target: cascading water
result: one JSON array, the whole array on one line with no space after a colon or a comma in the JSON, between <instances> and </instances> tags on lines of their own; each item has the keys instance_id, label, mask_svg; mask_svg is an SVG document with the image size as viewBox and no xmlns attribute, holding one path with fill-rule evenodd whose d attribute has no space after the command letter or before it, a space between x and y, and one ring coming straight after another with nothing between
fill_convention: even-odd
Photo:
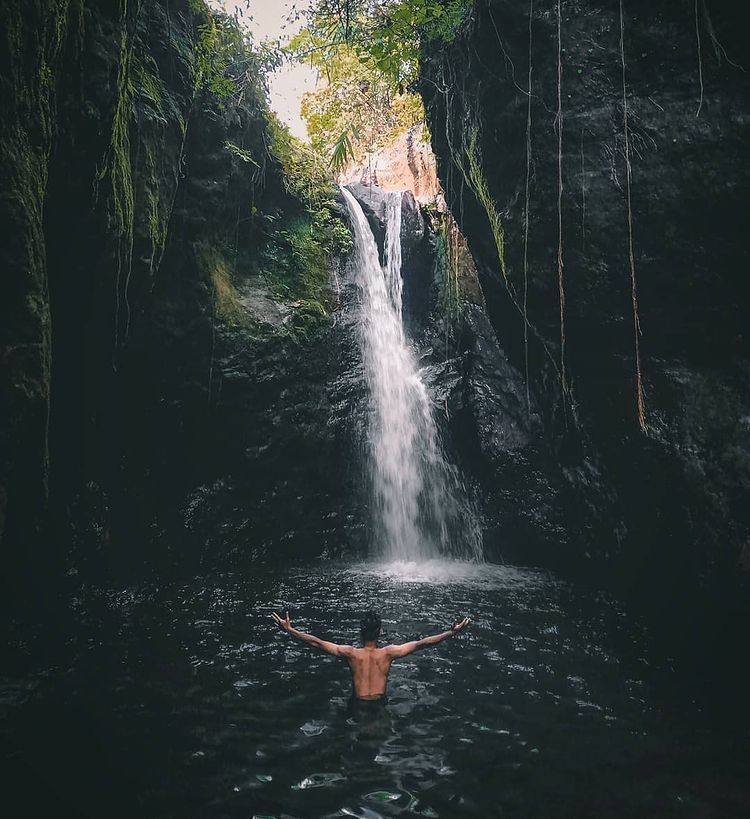
<instances>
[{"instance_id":1,"label":"cascading water","mask_svg":"<svg viewBox=\"0 0 750 819\"><path fill-rule=\"evenodd\" d=\"M360 204L348 190L342 189L352 220L355 239L355 277L361 296L360 327L365 376L369 390L371 411L369 437L372 464L377 538L385 557L396 560L412 561L444 556L480 559L481 544L475 517L470 510L456 470L447 463L441 449L428 393L404 331L402 318L401 235L401 193L389 195L386 205L385 266L381 267L374 237Z\"/></svg>"},{"instance_id":2,"label":"cascading water","mask_svg":"<svg viewBox=\"0 0 750 819\"><path fill-rule=\"evenodd\" d=\"M391 193L386 200L385 264L384 269L385 279L392 307L400 324L403 328L402 313L402 282L401 269L402 263L401 240L401 203L402 198L400 193Z\"/></svg>"}]
</instances>

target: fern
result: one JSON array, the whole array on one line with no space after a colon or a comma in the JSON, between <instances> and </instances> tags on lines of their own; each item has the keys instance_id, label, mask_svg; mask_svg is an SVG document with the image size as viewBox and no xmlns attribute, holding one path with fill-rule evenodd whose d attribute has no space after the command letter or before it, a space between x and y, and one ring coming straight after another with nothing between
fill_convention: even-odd
<instances>
[{"instance_id":1,"label":"fern","mask_svg":"<svg viewBox=\"0 0 750 819\"><path fill-rule=\"evenodd\" d=\"M329 163L330 168L335 175L341 172L349 161L353 160L355 155L349 134L351 127L347 127L337 139L334 144Z\"/></svg>"}]
</instances>

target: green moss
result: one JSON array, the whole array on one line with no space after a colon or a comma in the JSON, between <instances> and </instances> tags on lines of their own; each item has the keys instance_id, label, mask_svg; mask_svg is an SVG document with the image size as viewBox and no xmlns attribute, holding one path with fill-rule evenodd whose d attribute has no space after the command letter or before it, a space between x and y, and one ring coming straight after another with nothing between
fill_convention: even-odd
<instances>
[{"instance_id":1,"label":"green moss","mask_svg":"<svg viewBox=\"0 0 750 819\"><path fill-rule=\"evenodd\" d=\"M3 272L0 290L0 318L5 376L0 387L0 403L7 409L5 429L0 432L0 539L3 535L6 508L12 501L17 513L22 509L30 533L43 518L47 501L49 473L48 428L51 367L51 330L43 218L51 150L56 129L55 78L70 23L70 0L41 0L33 4L10 2L0 5L0 45L11 69L3 76L4 97L13 102L4 111L4 133L0 145L0 223L13 239L1 252Z\"/></svg>"},{"instance_id":2,"label":"green moss","mask_svg":"<svg viewBox=\"0 0 750 819\"><path fill-rule=\"evenodd\" d=\"M134 216L137 221L143 220L151 245L149 268L152 274L158 269L166 244L168 227L177 180L176 176L181 159L187 127L186 114L161 77L158 66L141 34L131 53L131 66L134 116L137 122L138 142L135 151L139 161L132 171L135 175ZM181 141L180 158L175 166L169 146L175 139L171 130L176 124ZM181 39L175 33L170 33L170 46ZM174 191L167 182L170 175L174 177Z\"/></svg>"},{"instance_id":3,"label":"green moss","mask_svg":"<svg viewBox=\"0 0 750 819\"><path fill-rule=\"evenodd\" d=\"M196 249L196 256L199 264L209 277L213 292L214 314L220 320L231 325L240 325L246 323L246 313L241 304L233 281L232 268L223 251L214 245L202 242Z\"/></svg>"},{"instance_id":4,"label":"green moss","mask_svg":"<svg viewBox=\"0 0 750 819\"><path fill-rule=\"evenodd\" d=\"M349 229L335 213L335 198L337 190L324 161L315 151L292 136L273 113L269 112L268 119L271 152L282 166L285 187L289 193L299 199L306 208L311 224L311 231L329 255L345 253L351 248L352 241Z\"/></svg>"},{"instance_id":5,"label":"green moss","mask_svg":"<svg viewBox=\"0 0 750 819\"><path fill-rule=\"evenodd\" d=\"M329 278L332 260L350 249L352 241L349 229L334 212L336 188L323 161L314 151L294 138L273 114L269 114L270 150L282 167L284 184L288 193L303 205L305 213L287 220L275 230L264 251L260 266L263 277L276 297L293 305L295 311L287 330L301 338L330 322Z\"/></svg>"},{"instance_id":6,"label":"green moss","mask_svg":"<svg viewBox=\"0 0 750 819\"><path fill-rule=\"evenodd\" d=\"M468 170L463 170L465 179L481 203L488 218L495 243L501 272L507 286L508 282L504 251L504 231L501 218L490 192L482 168L482 158L478 147L479 129L475 124L468 129L469 138L465 145L465 153L468 165Z\"/></svg>"},{"instance_id":7,"label":"green moss","mask_svg":"<svg viewBox=\"0 0 750 819\"><path fill-rule=\"evenodd\" d=\"M455 238L453 234L456 228L449 216L444 216L438 220L437 225L433 222L436 238L436 269L439 292L439 301L444 315L449 324L455 324L461 315L462 309L462 304L459 277L460 276L458 260L456 256Z\"/></svg>"},{"instance_id":8,"label":"green moss","mask_svg":"<svg viewBox=\"0 0 750 819\"><path fill-rule=\"evenodd\" d=\"M142 206L145 211L146 228L151 242L150 270L151 274L157 269L164 251L167 239L170 210L170 203L164 202L161 193L161 181L159 173L158 153L161 146L148 142L144 145L145 165L145 178L143 182L143 201Z\"/></svg>"},{"instance_id":9,"label":"green moss","mask_svg":"<svg viewBox=\"0 0 750 819\"><path fill-rule=\"evenodd\" d=\"M164 104L166 91L153 58L149 55L142 56L133 54L133 63L134 86L144 103L150 108L155 116L165 117Z\"/></svg>"},{"instance_id":10,"label":"green moss","mask_svg":"<svg viewBox=\"0 0 750 819\"><path fill-rule=\"evenodd\" d=\"M554 370L559 374L560 368L546 341L534 323L530 321L507 270L504 251L505 239L501 217L490 191L482 168L483 160L479 146L480 129L475 117L470 111L465 111L459 116L452 112L449 103L446 108L446 138L453 161L486 213L495 244L500 270L507 292L514 307L522 318L525 325L538 341ZM462 128L457 141L451 123L462 123L467 115L470 120L469 126ZM466 157L466 165L462 158Z\"/></svg>"},{"instance_id":11,"label":"green moss","mask_svg":"<svg viewBox=\"0 0 750 819\"><path fill-rule=\"evenodd\" d=\"M275 232L263 255L261 275L274 297L293 306L292 320L286 328L286 332L304 332L327 321L330 313L328 290L329 274L329 257L321 237L320 226L314 224L307 216L290 219Z\"/></svg>"},{"instance_id":12,"label":"green moss","mask_svg":"<svg viewBox=\"0 0 750 819\"><path fill-rule=\"evenodd\" d=\"M284 261L264 275L277 295L286 300L298 300L311 296L319 297L328 276L328 267L326 254L315 226L305 217L291 220L283 229L279 230L276 237L277 245L281 252L277 259Z\"/></svg>"},{"instance_id":13,"label":"green moss","mask_svg":"<svg viewBox=\"0 0 750 819\"><path fill-rule=\"evenodd\" d=\"M130 32L131 24L128 0L121 0L120 13L121 29L117 81L117 94L111 129L110 142L97 178L97 185L108 178L109 182L110 223L117 238L117 269L115 283L115 299L114 342L116 349L119 342L121 295L124 297L127 312L125 326L126 335L129 327L129 308L127 300L128 285L132 268L134 234L135 200L130 131L135 89L133 78L133 59L134 37ZM137 0L132 11L133 19L137 19L141 3ZM124 286L122 282L123 270L125 275Z\"/></svg>"},{"instance_id":14,"label":"green moss","mask_svg":"<svg viewBox=\"0 0 750 819\"><path fill-rule=\"evenodd\" d=\"M131 58L128 33L124 29L121 35L120 60L117 83L117 97L112 126L110 147L101 177L108 175L110 179L113 214L117 235L126 239L128 255L132 250L134 207L134 197L133 180L130 152L130 124L132 109L134 87L130 73Z\"/></svg>"},{"instance_id":15,"label":"green moss","mask_svg":"<svg viewBox=\"0 0 750 819\"><path fill-rule=\"evenodd\" d=\"M191 9L199 22L196 28L196 39L194 55L194 76L196 89L204 88L220 97L230 97L237 89L237 83L230 74L230 68L237 54L245 50L245 44L241 30L234 19L226 15L214 14L203 2L191 2Z\"/></svg>"}]
</instances>

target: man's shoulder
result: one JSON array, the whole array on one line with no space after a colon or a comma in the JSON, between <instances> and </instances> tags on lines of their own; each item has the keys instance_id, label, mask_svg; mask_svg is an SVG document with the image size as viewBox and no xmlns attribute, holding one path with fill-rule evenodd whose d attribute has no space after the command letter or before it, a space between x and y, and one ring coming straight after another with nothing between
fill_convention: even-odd
<instances>
[{"instance_id":1,"label":"man's shoulder","mask_svg":"<svg viewBox=\"0 0 750 819\"><path fill-rule=\"evenodd\" d=\"M391 644L386 646L381 646L374 648L368 648L353 646L341 646L344 648L353 656L361 657L374 656L382 656L388 654L393 647Z\"/></svg>"}]
</instances>

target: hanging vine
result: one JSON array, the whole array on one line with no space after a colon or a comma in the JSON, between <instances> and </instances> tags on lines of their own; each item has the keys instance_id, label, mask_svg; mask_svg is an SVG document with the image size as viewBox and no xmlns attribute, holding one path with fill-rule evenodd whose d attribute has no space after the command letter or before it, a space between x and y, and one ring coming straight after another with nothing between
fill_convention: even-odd
<instances>
[{"instance_id":1,"label":"hanging vine","mask_svg":"<svg viewBox=\"0 0 750 819\"><path fill-rule=\"evenodd\" d=\"M530 414L529 360L528 339L528 256L530 184L531 151L532 101L532 61L533 29L532 25L533 15L533 0L529 0L528 36L528 69L527 102L526 145L526 167L525 190L523 271L524 280L523 291L524 347L525 378L527 413Z\"/></svg>"},{"instance_id":2,"label":"hanging vine","mask_svg":"<svg viewBox=\"0 0 750 819\"><path fill-rule=\"evenodd\" d=\"M563 273L562 218L562 194L563 190L562 171L562 154L563 120L561 96L562 74L561 45L561 15L560 0L556 1L557 29L557 113L555 121L558 140L557 162L558 166L558 194L557 199L558 221L558 239L557 262L559 298L560 332L560 373L563 403L563 410L565 410L566 376L565 355L565 299Z\"/></svg>"},{"instance_id":3,"label":"hanging vine","mask_svg":"<svg viewBox=\"0 0 750 819\"><path fill-rule=\"evenodd\" d=\"M697 44L698 71L700 90L699 102L695 116L698 117L702 108L704 93L703 70L699 15L698 5L700 0L694 0L694 11L696 38Z\"/></svg>"},{"instance_id":4,"label":"hanging vine","mask_svg":"<svg viewBox=\"0 0 750 819\"><path fill-rule=\"evenodd\" d=\"M465 178L483 206L488 217L496 247L501 272L507 287L511 287L507 272L504 249L504 231L501 218L496 205L489 191L487 180L482 170L482 159L479 147L479 127L473 123L468 129L469 139L464 145L464 150L468 165L468 175L464 173Z\"/></svg>"},{"instance_id":5,"label":"hanging vine","mask_svg":"<svg viewBox=\"0 0 750 819\"><path fill-rule=\"evenodd\" d=\"M636 382L636 406L639 425L642 432L646 433L645 406L641 368L640 347L640 338L641 332L638 309L636 276L634 259L632 213L631 190L631 172L629 134L626 83L626 67L624 51L624 37L623 0L619 0L620 28L620 52L622 72L622 89L623 111L624 145L626 172L626 190L629 260L631 280L631 295L633 315Z\"/></svg>"},{"instance_id":6,"label":"hanging vine","mask_svg":"<svg viewBox=\"0 0 750 819\"><path fill-rule=\"evenodd\" d=\"M435 85L444 100L444 119L445 137L451 162L448 168L448 189L452 189L452 174L455 167L460 173L459 213L463 216L464 185L469 188L486 214L494 241L502 280L511 303L524 323L526 342L535 339L557 377L561 376L558 358L554 355L539 328L529 319L523 301L506 269L504 254L504 236L501 215L490 192L488 184L482 169L483 164L480 147L480 129L475 112L464 107L456 111L456 100L465 100L471 97L466 88L466 75L459 79L451 61L443 60L440 64L440 73ZM573 396L568 386L561 378L564 405L574 410ZM527 89L521 89L522 93L527 94ZM529 184L531 179L529 166Z\"/></svg>"},{"instance_id":7,"label":"hanging vine","mask_svg":"<svg viewBox=\"0 0 750 819\"><path fill-rule=\"evenodd\" d=\"M584 142L584 129L581 127L580 153L581 167L581 224L582 246L582 253L585 253L586 243L586 190L585 167Z\"/></svg>"},{"instance_id":8,"label":"hanging vine","mask_svg":"<svg viewBox=\"0 0 750 819\"><path fill-rule=\"evenodd\" d=\"M117 80L117 98L113 117L110 141L102 166L96 177L96 190L101 181L109 177L111 196L111 218L118 239L115 284L113 366L116 367L116 358L119 341L122 277L125 270L125 282L129 281L133 254L135 206L135 197L131 156L130 121L134 92L134 86L131 68L133 52L133 42L128 23L129 13L128 0L121 0L120 7L121 26L120 49ZM136 2L134 18L136 23L141 6L140 2Z\"/></svg>"}]
</instances>

